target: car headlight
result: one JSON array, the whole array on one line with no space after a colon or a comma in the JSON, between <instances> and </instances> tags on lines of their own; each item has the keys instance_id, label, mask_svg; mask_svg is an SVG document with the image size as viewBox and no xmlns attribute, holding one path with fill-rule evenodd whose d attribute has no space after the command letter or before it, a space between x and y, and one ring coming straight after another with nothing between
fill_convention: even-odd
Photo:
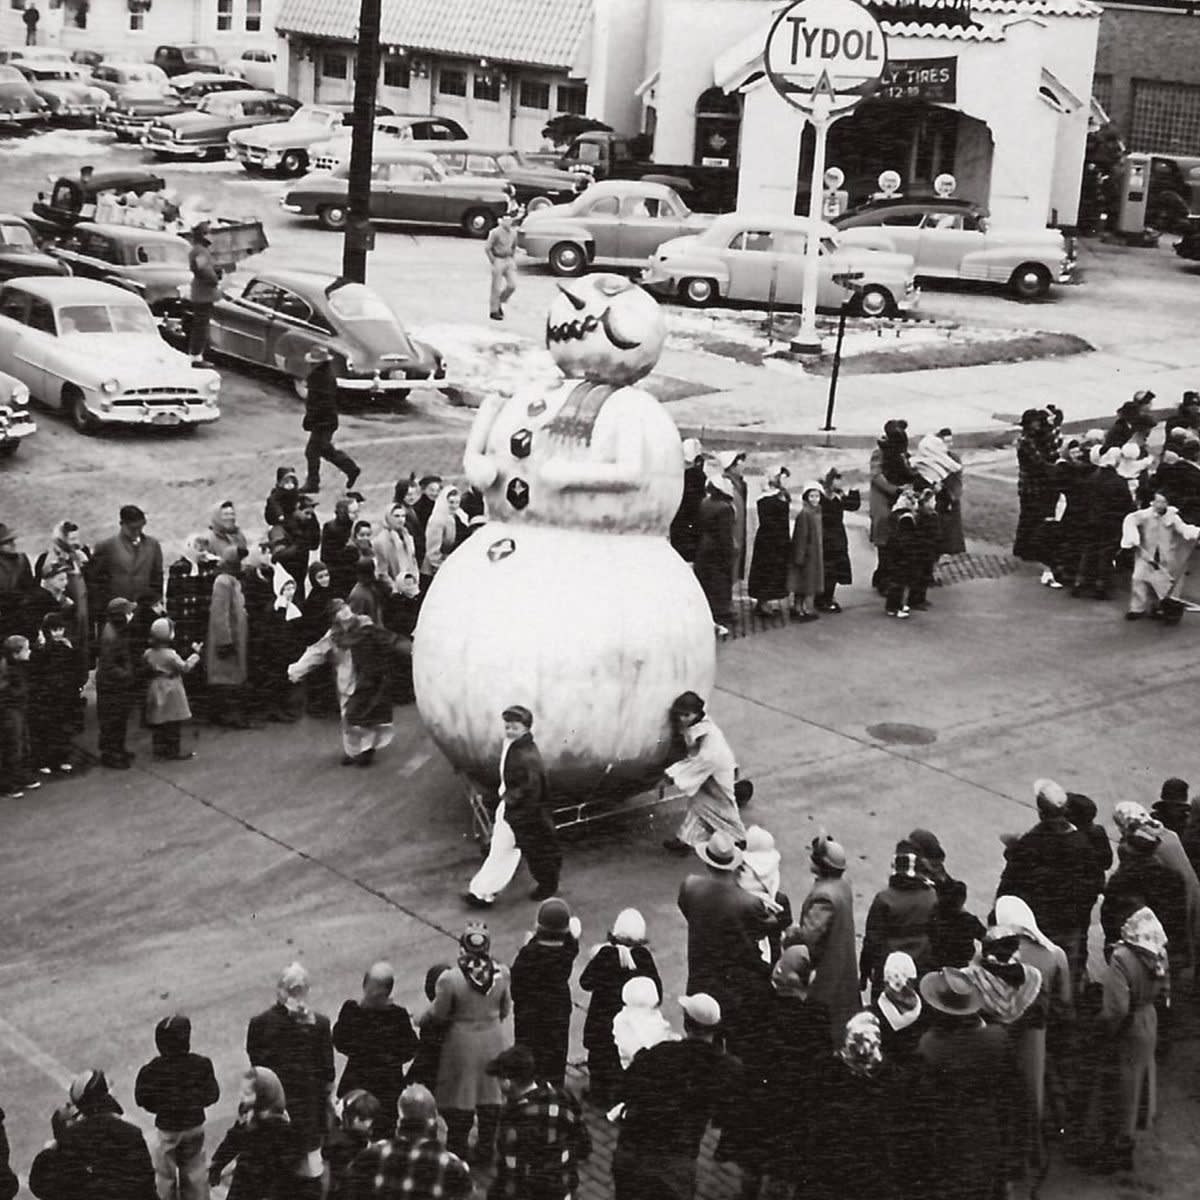
<instances>
[{"instance_id":1,"label":"car headlight","mask_svg":"<svg viewBox=\"0 0 1200 1200\"><path fill-rule=\"evenodd\" d=\"M14 388L10 397L10 404L14 407L23 407L28 404L30 393L28 387L23 384L18 383Z\"/></svg>"},{"instance_id":2,"label":"car headlight","mask_svg":"<svg viewBox=\"0 0 1200 1200\"><path fill-rule=\"evenodd\" d=\"M356 368L353 360L351 356L347 355L344 360L347 371L354 372Z\"/></svg>"},{"instance_id":3,"label":"car headlight","mask_svg":"<svg viewBox=\"0 0 1200 1200\"><path fill-rule=\"evenodd\" d=\"M207 382L204 389L211 395L215 396L220 391L221 382L219 377L214 377Z\"/></svg>"},{"instance_id":4,"label":"car headlight","mask_svg":"<svg viewBox=\"0 0 1200 1200\"><path fill-rule=\"evenodd\" d=\"M110 378L101 383L101 390L108 395L112 395L116 393L120 390L120 385L118 380L114 378Z\"/></svg>"}]
</instances>

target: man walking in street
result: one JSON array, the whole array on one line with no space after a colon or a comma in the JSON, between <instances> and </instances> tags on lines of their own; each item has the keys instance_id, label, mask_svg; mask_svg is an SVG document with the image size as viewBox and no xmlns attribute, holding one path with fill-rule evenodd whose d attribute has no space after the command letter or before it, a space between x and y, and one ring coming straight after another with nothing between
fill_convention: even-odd
<instances>
[{"instance_id":1,"label":"man walking in street","mask_svg":"<svg viewBox=\"0 0 1200 1200\"><path fill-rule=\"evenodd\" d=\"M305 483L300 490L307 493L320 492L320 465L323 458L346 474L346 490L352 489L362 471L351 457L334 446L333 437L339 426L338 395L337 379L332 363L332 354L323 347L317 346L308 351L304 360L313 367L307 378L307 390L303 428L309 435L305 450L307 470Z\"/></svg>"},{"instance_id":2,"label":"man walking in street","mask_svg":"<svg viewBox=\"0 0 1200 1200\"><path fill-rule=\"evenodd\" d=\"M189 351L194 366L204 365L204 355L207 349L209 329L213 304L219 296L220 271L213 258L208 237L210 226L208 222L202 221L191 230L192 247L189 253L189 268L191 272L190 299Z\"/></svg>"},{"instance_id":3,"label":"man walking in street","mask_svg":"<svg viewBox=\"0 0 1200 1200\"><path fill-rule=\"evenodd\" d=\"M511 298L516 288L516 267L515 256L517 244L517 231L515 225L515 212L511 210L499 216L498 224L490 232L485 244L485 253L491 268L490 307L490 317L494 320L504 320L503 304Z\"/></svg>"},{"instance_id":4,"label":"man walking in street","mask_svg":"<svg viewBox=\"0 0 1200 1200\"><path fill-rule=\"evenodd\" d=\"M29 46L37 45L37 31L40 19L40 12L34 3L25 8L22 18L26 29L25 44Z\"/></svg>"}]
</instances>

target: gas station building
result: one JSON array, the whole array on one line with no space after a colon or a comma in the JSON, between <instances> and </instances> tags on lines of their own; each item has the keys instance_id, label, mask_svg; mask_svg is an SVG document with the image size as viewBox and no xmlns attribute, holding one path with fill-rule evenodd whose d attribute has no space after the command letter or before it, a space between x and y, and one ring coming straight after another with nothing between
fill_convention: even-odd
<instances>
[{"instance_id":1,"label":"gas station building","mask_svg":"<svg viewBox=\"0 0 1200 1200\"><path fill-rule=\"evenodd\" d=\"M887 36L889 66L879 91L829 128L827 166L841 168L852 204L875 192L881 171L896 170L906 194L929 194L935 177L946 172L957 180L956 195L988 207L995 225L1025 228L1075 224L1088 128L1101 8L1090 0L871 0L865 5L880 21ZM806 212L814 138L804 115L781 98L763 72L763 54L769 30L785 4L748 0L654 0L644 11L644 74L633 94L642 111L629 113L629 123L651 135L655 160L735 165L739 171L738 207L757 211ZM628 0L609 0L610 12L630 20L638 9Z\"/></svg>"}]
</instances>

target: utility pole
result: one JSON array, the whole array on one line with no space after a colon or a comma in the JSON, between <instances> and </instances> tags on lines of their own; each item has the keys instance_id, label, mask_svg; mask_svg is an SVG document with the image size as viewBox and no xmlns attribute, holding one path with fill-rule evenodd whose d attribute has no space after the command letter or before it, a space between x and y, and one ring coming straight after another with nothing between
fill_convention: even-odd
<instances>
[{"instance_id":1,"label":"utility pole","mask_svg":"<svg viewBox=\"0 0 1200 1200\"><path fill-rule=\"evenodd\" d=\"M375 241L369 218L373 137L380 55L381 0L360 0L351 152L348 182L347 223L344 238L342 274L347 281L365 283L367 256Z\"/></svg>"}]
</instances>

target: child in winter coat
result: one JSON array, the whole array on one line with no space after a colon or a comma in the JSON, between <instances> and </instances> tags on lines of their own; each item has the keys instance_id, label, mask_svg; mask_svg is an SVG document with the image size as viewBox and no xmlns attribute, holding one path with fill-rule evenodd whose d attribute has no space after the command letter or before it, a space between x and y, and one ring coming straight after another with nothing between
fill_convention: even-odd
<instances>
[{"instance_id":1,"label":"child in winter coat","mask_svg":"<svg viewBox=\"0 0 1200 1200\"><path fill-rule=\"evenodd\" d=\"M160 759L184 760L194 757L194 753L181 751L181 724L192 716L182 677L199 665L202 643L193 643L191 656L185 660L173 649L174 625L168 618L158 618L152 623L149 633L150 644L143 656L150 678L146 693L145 721L152 731L153 755Z\"/></svg>"},{"instance_id":2,"label":"child in winter coat","mask_svg":"<svg viewBox=\"0 0 1200 1200\"><path fill-rule=\"evenodd\" d=\"M906 489L897 496L891 512L888 551L889 565L885 609L887 616L909 618L912 599L916 598L923 603L926 585L926 568L921 535L918 529L917 499L913 493Z\"/></svg>"},{"instance_id":3,"label":"child in winter coat","mask_svg":"<svg viewBox=\"0 0 1200 1200\"><path fill-rule=\"evenodd\" d=\"M11 635L4 640L0 653L0 797L18 799L28 790L34 790L41 785L30 769L30 749L28 729L30 642L23 635Z\"/></svg>"},{"instance_id":4,"label":"child in winter coat","mask_svg":"<svg viewBox=\"0 0 1200 1200\"><path fill-rule=\"evenodd\" d=\"M764 961L772 963L779 957L781 932L790 926L792 914L788 897L780 891L781 879L781 857L772 835L760 826L754 825L746 829L746 842L742 864L738 872L737 881L740 888L755 896L761 901L769 916L773 929L760 943Z\"/></svg>"},{"instance_id":5,"label":"child in winter coat","mask_svg":"<svg viewBox=\"0 0 1200 1200\"><path fill-rule=\"evenodd\" d=\"M370 1144L373 1125L380 1117L382 1106L377 1098L364 1089L354 1089L338 1101L338 1126L326 1137L322 1154L327 1165L328 1185L326 1200L346 1200L350 1195L350 1168L356 1156Z\"/></svg>"},{"instance_id":6,"label":"child in winter coat","mask_svg":"<svg viewBox=\"0 0 1200 1200\"><path fill-rule=\"evenodd\" d=\"M160 1195L179 1195L182 1200L200 1200L206 1192L207 1161L204 1148L205 1109L217 1103L220 1093L210 1058L190 1052L191 1024L187 1016L177 1014L160 1020L155 1030L155 1042L160 1054L141 1068L135 1082L135 1103L155 1116L156 1139L151 1146Z\"/></svg>"},{"instance_id":7,"label":"child in winter coat","mask_svg":"<svg viewBox=\"0 0 1200 1200\"><path fill-rule=\"evenodd\" d=\"M291 1124L281 1083L275 1073L265 1067L253 1067L244 1076L237 1120L213 1154L208 1177L210 1187L217 1186L227 1165L236 1160L232 1181L227 1192L227 1200L299 1200L307 1194L296 1174L305 1155L303 1140Z\"/></svg>"},{"instance_id":8,"label":"child in winter coat","mask_svg":"<svg viewBox=\"0 0 1200 1200\"><path fill-rule=\"evenodd\" d=\"M652 954L646 943L646 926L642 915L636 909L628 908L619 913L605 943L595 947L579 979L579 986L591 995L583 1033L583 1043L588 1052L589 1092L594 1103L606 1106L613 1101L622 1071L620 1060L613 1034L613 1020L621 1008L623 988L632 979L644 976L654 983L660 1003L662 996L662 983Z\"/></svg>"},{"instance_id":9,"label":"child in winter coat","mask_svg":"<svg viewBox=\"0 0 1200 1200\"><path fill-rule=\"evenodd\" d=\"M32 653L30 687L30 739L35 755L34 764L42 774L72 772L72 736L80 691L87 677L83 661L68 635L66 619L61 613L52 612L45 615L37 644Z\"/></svg>"},{"instance_id":10,"label":"child in winter coat","mask_svg":"<svg viewBox=\"0 0 1200 1200\"><path fill-rule=\"evenodd\" d=\"M299 658L305 648L303 613L295 602L297 587L295 579L285 567L275 562L273 569L274 603L265 617L263 665L269 677L264 682L264 692L269 691L274 698L274 706L269 713L271 719L291 724L299 719L300 705L298 686L290 682L287 671L288 665Z\"/></svg>"},{"instance_id":11,"label":"child in winter coat","mask_svg":"<svg viewBox=\"0 0 1200 1200\"><path fill-rule=\"evenodd\" d=\"M612 1031L622 1070L627 1070L638 1052L668 1040L679 1040L679 1036L672 1028L659 1007L661 999L654 980L640 975L627 982L622 991L622 1008L613 1021Z\"/></svg>"},{"instance_id":12,"label":"child in winter coat","mask_svg":"<svg viewBox=\"0 0 1200 1200\"><path fill-rule=\"evenodd\" d=\"M549 898L539 906L536 929L518 953L511 967L511 989L514 1024L514 1042L533 1051L537 1080L561 1087L565 1078L572 1004L569 982L572 967L579 950L580 923L562 899Z\"/></svg>"}]
</instances>

